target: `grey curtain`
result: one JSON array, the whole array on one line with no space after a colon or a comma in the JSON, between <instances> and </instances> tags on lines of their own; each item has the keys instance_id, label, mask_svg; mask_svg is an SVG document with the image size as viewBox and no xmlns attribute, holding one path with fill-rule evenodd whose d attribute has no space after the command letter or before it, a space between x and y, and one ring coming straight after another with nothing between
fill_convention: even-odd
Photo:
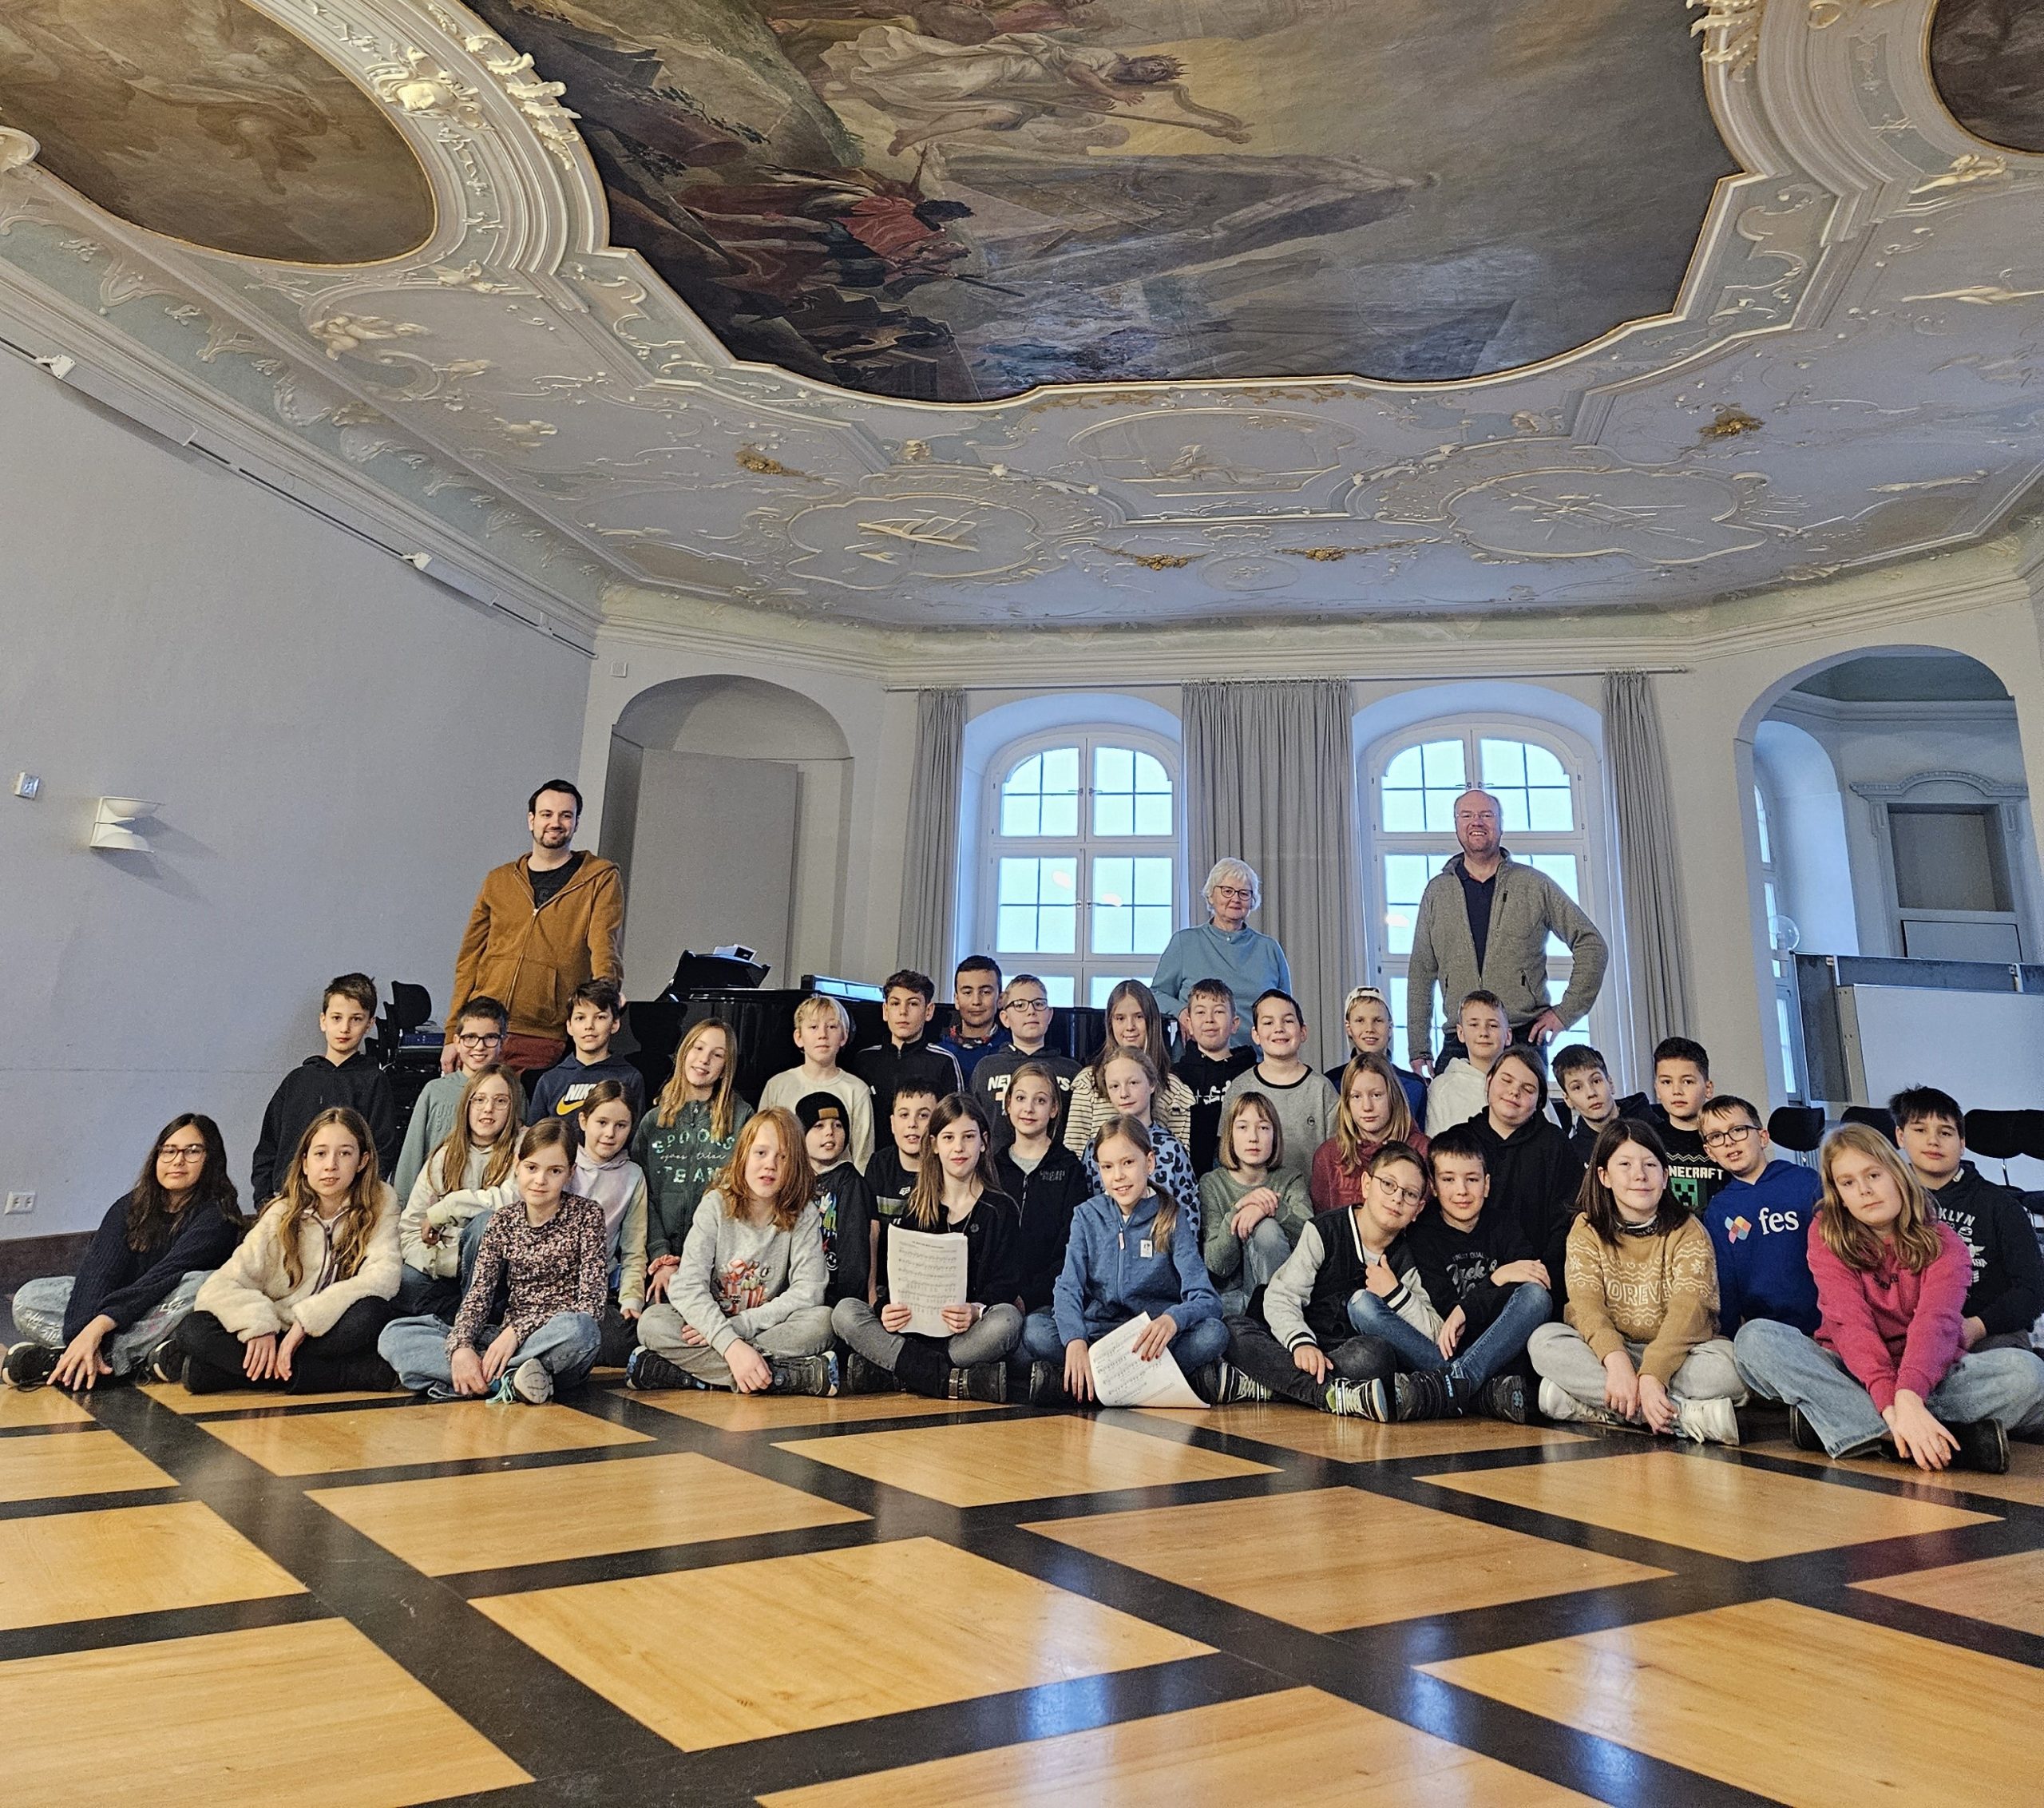
<instances>
[{"instance_id":1,"label":"grey curtain","mask_svg":"<svg viewBox=\"0 0 2044 1808\"><path fill-rule=\"evenodd\" d=\"M905 862L899 958L903 964L931 975L942 989L949 976L953 937L965 698L959 688L934 688L917 692L917 727Z\"/></svg>"},{"instance_id":2,"label":"grey curtain","mask_svg":"<svg viewBox=\"0 0 2044 1808\"><path fill-rule=\"evenodd\" d=\"M1666 1036L1689 1033L1691 997L1663 739L1652 684L1647 675L1635 670L1614 670L1605 676L1604 729L1615 803L1630 974L1639 1031L1650 1048Z\"/></svg>"},{"instance_id":3,"label":"grey curtain","mask_svg":"<svg viewBox=\"0 0 2044 1808\"><path fill-rule=\"evenodd\" d=\"M1262 882L1263 904L1250 924L1280 942L1309 1026L1309 1048L1323 1066L1347 1045L1340 1011L1346 991L1362 974L1355 928L1360 874L1357 863L1350 686L1345 678L1292 681L1201 682L1183 687L1183 742L1190 887L1199 886L1216 858L1233 854L1254 867ZM1203 920L1204 901L1194 899L1194 921Z\"/></svg>"}]
</instances>

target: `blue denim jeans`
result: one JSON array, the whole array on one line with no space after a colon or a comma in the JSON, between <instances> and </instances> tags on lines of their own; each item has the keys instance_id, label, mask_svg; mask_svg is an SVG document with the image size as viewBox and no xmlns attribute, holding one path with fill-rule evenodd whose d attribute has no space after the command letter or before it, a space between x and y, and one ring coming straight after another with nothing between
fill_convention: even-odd
<instances>
[{"instance_id":1,"label":"blue denim jeans","mask_svg":"<svg viewBox=\"0 0 2044 1808\"><path fill-rule=\"evenodd\" d=\"M199 1289L211 1271L188 1271L170 1293L133 1323L110 1334L101 1344L101 1353L116 1378L123 1378L145 1366L156 1349L170 1339L191 1311ZM11 1310L15 1325L24 1339L59 1352L68 1347L62 1327L74 1284L73 1276L57 1276L23 1282L14 1298Z\"/></svg>"},{"instance_id":2,"label":"blue denim jeans","mask_svg":"<svg viewBox=\"0 0 2044 1808\"><path fill-rule=\"evenodd\" d=\"M452 1384L451 1356L447 1347L450 1328L445 1321L430 1315L393 1320L378 1338L378 1351L406 1389L440 1401L459 1398ZM597 1320L587 1314L570 1312L555 1314L527 1337L513 1354L504 1372L509 1373L527 1360L538 1360L551 1373L557 1391L582 1382L594 1364L601 1337ZM479 1347L486 1349L501 1328L493 1325L483 1334Z\"/></svg>"},{"instance_id":3,"label":"blue denim jeans","mask_svg":"<svg viewBox=\"0 0 2044 1808\"><path fill-rule=\"evenodd\" d=\"M1847 1455L1878 1444L1888 1436L1888 1428L1868 1394L1836 1354L1792 1325L1757 1318L1741 1326L1733 1341L1733 1357L1741 1375L1755 1394L1799 1408L1832 1457ZM1924 1402L1932 1415L1947 1425L1998 1420L2010 1434L2044 1432L2044 1360L2026 1350L2002 1348L1962 1354Z\"/></svg>"},{"instance_id":4,"label":"blue denim jeans","mask_svg":"<svg viewBox=\"0 0 2044 1808\"><path fill-rule=\"evenodd\" d=\"M1366 1290L1359 1290L1350 1299L1348 1313L1352 1326L1360 1335L1377 1337L1390 1346L1407 1370L1444 1372L1472 1389L1502 1371L1523 1350L1532 1331L1547 1320L1552 1307L1549 1290L1534 1282L1523 1282L1513 1287L1505 1307L1480 1335L1464 1344L1452 1359L1443 1356L1436 1343Z\"/></svg>"}]
</instances>

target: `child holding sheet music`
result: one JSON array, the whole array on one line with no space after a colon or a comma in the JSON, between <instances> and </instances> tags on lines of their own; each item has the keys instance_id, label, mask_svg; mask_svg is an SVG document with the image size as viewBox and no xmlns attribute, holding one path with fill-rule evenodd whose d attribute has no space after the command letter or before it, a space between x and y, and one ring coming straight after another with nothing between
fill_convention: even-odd
<instances>
[{"instance_id":1,"label":"child holding sheet music","mask_svg":"<svg viewBox=\"0 0 2044 1808\"><path fill-rule=\"evenodd\" d=\"M1156 1160L1151 1129L1137 1118L1116 1115L1099 1126L1091 1151L1102 1190L1079 1207L1073 1218L1065 1263L1054 1290L1052 1316L1061 1350L1063 1390L1079 1402L1095 1398L1088 1345L1142 1314L1152 1321L1136 1342L1135 1354L1147 1362L1170 1354L1197 1392L1210 1400L1229 1339L1202 1253L1196 1216L1155 1184ZM1052 1365L1040 1362L1032 1379L1032 1395L1055 1398L1058 1377ZM1032 1319L1029 1353L1035 1358L1043 1347L1041 1331Z\"/></svg>"},{"instance_id":2,"label":"child holding sheet music","mask_svg":"<svg viewBox=\"0 0 2044 1808\"><path fill-rule=\"evenodd\" d=\"M875 1278L877 1307L861 1297L841 1298L833 1311L833 1329L850 1351L846 1375L847 1391L880 1391L895 1383L926 1397L1001 1402L1006 1399L1006 1358L1020 1338L1018 1211L1000 1190L992 1163L989 1134L976 1100L956 1092L940 1103L929 1123L915 1186L898 1217L880 1221ZM911 1330L912 1308L890 1299L890 1242L896 1235L961 1235L967 1255L963 1298L941 1309L944 1336Z\"/></svg>"}]
</instances>

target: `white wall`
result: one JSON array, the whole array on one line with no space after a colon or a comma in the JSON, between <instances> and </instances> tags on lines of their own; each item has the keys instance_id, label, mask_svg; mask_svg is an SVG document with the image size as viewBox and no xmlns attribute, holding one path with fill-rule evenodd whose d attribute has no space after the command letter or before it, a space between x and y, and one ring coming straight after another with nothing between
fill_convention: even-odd
<instances>
[{"instance_id":1,"label":"white wall","mask_svg":"<svg viewBox=\"0 0 2044 1808\"><path fill-rule=\"evenodd\" d=\"M89 1228L133 1179L154 1132L181 1108L217 1116L242 1187L263 1104L283 1069L319 1047L315 1025L321 981L351 967L425 984L444 1009L457 942L483 870L525 849L524 799L539 779L574 770L588 680L586 659L516 622L486 615L358 541L193 455L173 451L14 359L0 359L0 616L9 652L0 665L0 768L42 775L36 802L0 795L0 968L8 983L0 1021L0 1188L38 1194L34 1215L0 1219L0 1237ZM149 856L87 851L93 800L103 794L160 799L162 828Z\"/></svg>"}]
</instances>

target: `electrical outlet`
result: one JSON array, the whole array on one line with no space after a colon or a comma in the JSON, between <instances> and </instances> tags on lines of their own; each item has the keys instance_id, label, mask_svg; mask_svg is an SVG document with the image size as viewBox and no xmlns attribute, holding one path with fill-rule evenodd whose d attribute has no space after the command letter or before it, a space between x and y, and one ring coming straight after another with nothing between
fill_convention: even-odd
<instances>
[{"instance_id":1,"label":"electrical outlet","mask_svg":"<svg viewBox=\"0 0 2044 1808\"><path fill-rule=\"evenodd\" d=\"M33 1191L10 1191L6 1195L5 1212L9 1215L30 1213L34 1211L36 1195Z\"/></svg>"}]
</instances>

